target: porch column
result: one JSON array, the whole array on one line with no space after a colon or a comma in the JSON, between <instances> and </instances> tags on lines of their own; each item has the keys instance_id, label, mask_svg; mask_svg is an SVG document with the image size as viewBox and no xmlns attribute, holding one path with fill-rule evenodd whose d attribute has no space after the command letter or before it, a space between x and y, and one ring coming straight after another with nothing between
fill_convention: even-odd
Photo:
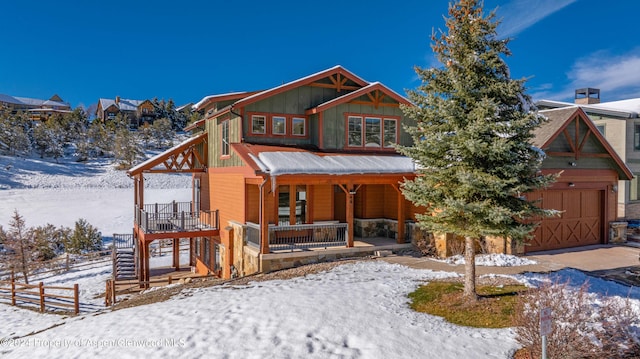
<instances>
[{"instance_id":1,"label":"porch column","mask_svg":"<svg viewBox=\"0 0 640 359\"><path fill-rule=\"evenodd\" d=\"M195 252L195 238L189 238L189 265L191 266L195 266L195 260L194 262Z\"/></svg>"},{"instance_id":2,"label":"porch column","mask_svg":"<svg viewBox=\"0 0 640 359\"><path fill-rule=\"evenodd\" d=\"M347 193L346 191L347 196L346 205L346 218L348 227L347 236L348 234L347 243L347 247L354 247L354 202L355 190L353 186L349 186Z\"/></svg>"},{"instance_id":3,"label":"porch column","mask_svg":"<svg viewBox=\"0 0 640 359\"><path fill-rule=\"evenodd\" d=\"M180 268L180 264L179 260L180 256L179 249L180 239L174 238L173 241L173 267L174 267L177 272Z\"/></svg>"},{"instance_id":4,"label":"porch column","mask_svg":"<svg viewBox=\"0 0 640 359\"><path fill-rule=\"evenodd\" d=\"M393 185L394 189L396 189L397 193L397 205L398 209L397 218L397 243L400 244L405 243L405 222L406 218L405 209L405 200L399 185Z\"/></svg>"},{"instance_id":5,"label":"porch column","mask_svg":"<svg viewBox=\"0 0 640 359\"><path fill-rule=\"evenodd\" d=\"M145 288L149 288L150 286L149 282L150 278L150 243L146 241L145 240L144 247L145 256L144 261L144 269L145 267L144 274Z\"/></svg>"},{"instance_id":6,"label":"porch column","mask_svg":"<svg viewBox=\"0 0 640 359\"><path fill-rule=\"evenodd\" d=\"M143 209L144 207L144 177L142 173L138 176L139 182L138 194L139 198L139 208Z\"/></svg>"},{"instance_id":7,"label":"porch column","mask_svg":"<svg viewBox=\"0 0 640 359\"><path fill-rule=\"evenodd\" d=\"M145 265L145 259L144 242L142 238L138 237L137 239L138 253L138 276L139 284L140 288L144 288L144 284L142 282L144 281Z\"/></svg>"},{"instance_id":8,"label":"porch column","mask_svg":"<svg viewBox=\"0 0 640 359\"><path fill-rule=\"evenodd\" d=\"M263 185L260 195L261 200L260 207L260 254L267 254L270 252L269 243L269 227L268 229L269 222L269 218L266 203L267 189L267 185Z\"/></svg>"}]
</instances>

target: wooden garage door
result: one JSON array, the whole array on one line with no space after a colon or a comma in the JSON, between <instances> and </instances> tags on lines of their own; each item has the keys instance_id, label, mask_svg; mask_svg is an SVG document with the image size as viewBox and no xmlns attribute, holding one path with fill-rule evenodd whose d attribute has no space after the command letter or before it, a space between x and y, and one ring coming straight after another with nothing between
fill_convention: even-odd
<instances>
[{"instance_id":1,"label":"wooden garage door","mask_svg":"<svg viewBox=\"0 0 640 359\"><path fill-rule=\"evenodd\" d=\"M564 211L559 217L544 218L535 232L535 237L525 249L526 252L574 247L602 243L603 235L602 223L603 209L602 190L575 190L557 191L549 190L536 195L537 198L542 198L541 206L546 209L556 209Z\"/></svg>"}]
</instances>

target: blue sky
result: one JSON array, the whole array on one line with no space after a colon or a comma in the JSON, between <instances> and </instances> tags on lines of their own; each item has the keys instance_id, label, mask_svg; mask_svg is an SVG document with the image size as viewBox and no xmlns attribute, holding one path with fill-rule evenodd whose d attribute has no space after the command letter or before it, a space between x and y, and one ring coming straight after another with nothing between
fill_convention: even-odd
<instances>
[{"instance_id":1,"label":"blue sky","mask_svg":"<svg viewBox=\"0 0 640 359\"><path fill-rule=\"evenodd\" d=\"M128 1L116 0L98 1L3 1L0 25L0 94L48 99L55 92L73 106L89 106L100 98L172 98L177 105L198 101L205 96L219 93L265 89L340 64L368 81L379 81L402 94L420 85L412 67L439 66L430 49L430 35L434 29L444 29L447 0L397 1L360 0L288 1ZM640 1L560 0L485 0L485 11L496 8L502 23L498 35L512 38L510 48L513 54L507 60L513 78L527 78L528 93L535 98L572 101L575 87L600 87L603 102L640 96L640 48L637 24Z\"/></svg>"}]
</instances>

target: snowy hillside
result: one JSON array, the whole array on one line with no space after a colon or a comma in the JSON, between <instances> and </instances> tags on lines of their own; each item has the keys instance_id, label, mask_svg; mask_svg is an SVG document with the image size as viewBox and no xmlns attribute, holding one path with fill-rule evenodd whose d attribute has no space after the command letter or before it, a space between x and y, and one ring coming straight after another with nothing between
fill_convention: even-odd
<instances>
[{"instance_id":1,"label":"snowy hillside","mask_svg":"<svg viewBox=\"0 0 640 359\"><path fill-rule=\"evenodd\" d=\"M27 226L43 225L49 223L58 226L62 225L72 227L77 219L83 218L100 230L104 236L109 237L114 233L131 233L133 217L133 182L124 171L115 170L108 160L96 160L81 164L68 159L62 159L57 163L51 159L44 159L0 156L0 225L6 227L15 209L25 218ZM191 200L191 176L187 174L174 175L154 174L145 177L145 199L147 203Z\"/></svg>"}]
</instances>

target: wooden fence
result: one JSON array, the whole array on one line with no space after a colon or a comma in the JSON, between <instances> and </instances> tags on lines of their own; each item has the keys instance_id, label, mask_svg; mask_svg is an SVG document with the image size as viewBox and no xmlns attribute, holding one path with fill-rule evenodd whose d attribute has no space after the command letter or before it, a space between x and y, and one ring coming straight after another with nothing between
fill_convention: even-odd
<instances>
[{"instance_id":1,"label":"wooden fence","mask_svg":"<svg viewBox=\"0 0 640 359\"><path fill-rule=\"evenodd\" d=\"M47 307L62 309L72 309L75 314L79 314L79 287L77 283L72 287L46 286L41 281L36 285L16 282L15 275L11 274L10 280L0 280L0 298L9 299L12 305L16 306L20 302L38 305L40 312L44 312ZM69 295L63 295L47 293L48 290L65 291L73 292Z\"/></svg>"},{"instance_id":2,"label":"wooden fence","mask_svg":"<svg viewBox=\"0 0 640 359\"><path fill-rule=\"evenodd\" d=\"M98 263L107 262L111 261L111 249L108 250L98 251L72 257L68 254L64 257L56 258L52 260L40 262L33 262L27 267L29 268L28 275L39 275L43 274L65 272L70 270L84 267L94 265ZM10 277L12 270L0 270L0 279ZM22 273L16 271L15 275L22 277Z\"/></svg>"}]
</instances>

